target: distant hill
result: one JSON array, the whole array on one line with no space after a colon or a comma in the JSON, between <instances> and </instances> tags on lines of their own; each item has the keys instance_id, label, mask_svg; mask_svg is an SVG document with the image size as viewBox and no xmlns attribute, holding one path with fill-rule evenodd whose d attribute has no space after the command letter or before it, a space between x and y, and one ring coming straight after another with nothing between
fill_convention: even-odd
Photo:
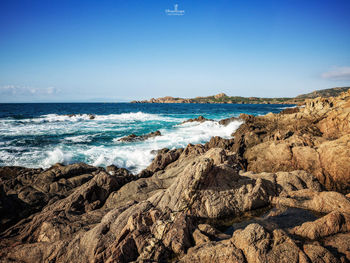
<instances>
[{"instance_id":1,"label":"distant hill","mask_svg":"<svg viewBox=\"0 0 350 263\"><path fill-rule=\"evenodd\" d=\"M300 95L295 98L307 99L309 98L326 97L332 97L337 96L341 93L346 91L350 89L350 87L337 87L335 88L325 89L321 90L317 90L310 93Z\"/></svg>"},{"instance_id":2,"label":"distant hill","mask_svg":"<svg viewBox=\"0 0 350 263\"><path fill-rule=\"evenodd\" d=\"M160 98L153 98L149 100L135 101L130 102L133 103L189 103L212 104L303 104L305 99L320 97L326 97L337 96L341 93L350 89L350 87L338 87L334 88L328 89L313 91L315 92L300 95L294 98L271 98L249 97L233 96L229 96L224 93L217 94L212 96L191 98L177 98L168 96Z\"/></svg>"}]
</instances>

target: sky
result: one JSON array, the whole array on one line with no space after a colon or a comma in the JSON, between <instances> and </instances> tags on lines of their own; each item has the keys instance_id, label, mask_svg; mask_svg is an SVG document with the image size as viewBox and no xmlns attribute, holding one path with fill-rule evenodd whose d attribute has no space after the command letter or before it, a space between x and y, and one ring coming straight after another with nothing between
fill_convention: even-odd
<instances>
[{"instance_id":1,"label":"sky","mask_svg":"<svg viewBox=\"0 0 350 263\"><path fill-rule=\"evenodd\" d=\"M166 96L185 97L207 96L223 92L232 96L291 97L316 90L350 85L350 0L344 0L241 0L177 0L115 0L111 1L45 0L0 0L0 102L71 102L126 101ZM175 4L182 15L169 15Z\"/></svg>"}]
</instances>

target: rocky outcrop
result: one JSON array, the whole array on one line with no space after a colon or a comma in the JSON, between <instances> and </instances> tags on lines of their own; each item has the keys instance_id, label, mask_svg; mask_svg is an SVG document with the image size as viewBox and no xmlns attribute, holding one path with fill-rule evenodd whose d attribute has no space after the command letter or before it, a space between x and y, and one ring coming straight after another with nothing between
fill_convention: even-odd
<instances>
[{"instance_id":1,"label":"rocky outcrop","mask_svg":"<svg viewBox=\"0 0 350 263\"><path fill-rule=\"evenodd\" d=\"M169 162L158 161L152 176L127 182L130 175L116 167L108 167L109 174L100 169L88 182L76 188L66 197L47 205L40 211L6 230L1 237L2 258L9 261L46 261L73 262L101 261L105 262L154 261L166 261L175 257L180 261L187 262L225 261L230 262L279 262L284 258L299 261L306 260L317 249L328 251L324 246L313 248L308 246L307 254L284 229L268 229L256 223L246 226L244 230L237 229L231 234L224 234L210 224L218 224L222 218L235 218L246 212L260 208L267 208L281 200L300 192L323 196L322 187L314 177L302 171L254 174L255 173L239 173L233 164L237 161L229 151L217 147L207 150L203 147L190 146L184 150L176 151L162 150L161 156L169 154ZM333 197L324 199L330 207L341 204ZM339 194L337 200L343 200L342 209L347 209L346 197ZM349 231L342 223L339 231ZM311 203L300 207L308 208L315 205ZM302 228L304 221L295 226ZM330 251L328 256L335 256ZM206 219L209 224L202 221Z\"/></svg>"},{"instance_id":2,"label":"rocky outcrop","mask_svg":"<svg viewBox=\"0 0 350 263\"><path fill-rule=\"evenodd\" d=\"M118 141L127 142L131 142L147 140L147 139L159 136L161 136L161 132L159 131L154 131L156 132L151 132L147 134L143 135L139 135L131 134L127 136L123 137L119 139L118 140Z\"/></svg>"},{"instance_id":3,"label":"rocky outcrop","mask_svg":"<svg viewBox=\"0 0 350 263\"><path fill-rule=\"evenodd\" d=\"M194 100L192 99L176 98L169 96L165 96L167 97L157 98L152 98L149 100L135 101L131 101L131 103L194 103Z\"/></svg>"},{"instance_id":4,"label":"rocky outcrop","mask_svg":"<svg viewBox=\"0 0 350 263\"><path fill-rule=\"evenodd\" d=\"M182 124L192 122L201 122L199 123L203 122L208 121L213 121L212 119L208 119L202 116L199 116L199 117L191 119L185 120L187 121L182 122Z\"/></svg>"},{"instance_id":5,"label":"rocky outcrop","mask_svg":"<svg viewBox=\"0 0 350 263\"><path fill-rule=\"evenodd\" d=\"M82 164L65 165L57 164L44 171L41 169L30 169L19 167L4 167L0 168L0 216L1 222L0 231L12 225L21 219L29 216L39 211L45 206L58 200L66 197L77 187L92 179L99 170L98 168L80 163Z\"/></svg>"},{"instance_id":6,"label":"rocky outcrop","mask_svg":"<svg viewBox=\"0 0 350 263\"><path fill-rule=\"evenodd\" d=\"M84 115L80 114L68 114L65 116L72 117L80 117ZM92 114L88 114L88 118L91 120L95 119L96 116Z\"/></svg>"},{"instance_id":7,"label":"rocky outcrop","mask_svg":"<svg viewBox=\"0 0 350 263\"><path fill-rule=\"evenodd\" d=\"M223 119L218 122L221 126L222 125L226 126L232 122L235 121L241 121L239 118L235 117L231 117L229 118Z\"/></svg>"},{"instance_id":8,"label":"rocky outcrop","mask_svg":"<svg viewBox=\"0 0 350 263\"><path fill-rule=\"evenodd\" d=\"M349 143L350 139L349 135L350 111L350 91L337 98L320 98L312 100L307 100L304 108L300 108L298 112L286 114L269 114L257 117L243 114L239 117L245 121L234 134L234 144L231 149L238 153L241 166L245 169L256 172L266 172L289 171L299 169L304 170L316 176L327 189L341 191L345 193L350 192L350 172L349 166L350 160Z\"/></svg>"}]
</instances>

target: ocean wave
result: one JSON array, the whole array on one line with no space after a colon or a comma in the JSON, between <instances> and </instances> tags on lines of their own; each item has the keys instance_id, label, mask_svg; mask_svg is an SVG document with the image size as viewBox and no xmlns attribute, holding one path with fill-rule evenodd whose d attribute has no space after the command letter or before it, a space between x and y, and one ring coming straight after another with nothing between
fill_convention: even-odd
<instances>
[{"instance_id":1,"label":"ocean wave","mask_svg":"<svg viewBox=\"0 0 350 263\"><path fill-rule=\"evenodd\" d=\"M63 115L55 114L51 114L41 115L40 117L34 118L24 119L8 118L0 120L0 123L6 124L7 123L35 123L56 122L68 122L91 121L93 122L98 121L117 121L122 122L145 121L150 121L154 120L167 121L171 121L178 120L178 118L163 116L164 115L155 114L140 112L133 113L129 113L113 114L105 115L85 114Z\"/></svg>"},{"instance_id":2,"label":"ocean wave","mask_svg":"<svg viewBox=\"0 0 350 263\"><path fill-rule=\"evenodd\" d=\"M82 143L91 142L92 140L93 135L76 135L78 136L73 136L65 137L64 140L67 141L75 143Z\"/></svg>"},{"instance_id":3,"label":"ocean wave","mask_svg":"<svg viewBox=\"0 0 350 263\"><path fill-rule=\"evenodd\" d=\"M105 122L99 123L72 123L68 125L59 122L47 123L38 126L33 124L29 124L22 127L17 127L13 130L21 134L30 133L47 134L53 134L55 138L62 138L56 143L48 145L43 148L26 147L24 152L19 149L12 149L14 152L7 152L3 145L0 149L0 165L20 165L28 167L38 167L47 168L58 162L68 164L75 162L85 162L92 165L99 166L107 166L112 164L129 169L134 173L138 173L150 164L155 155L153 150L168 148L172 149L176 148L185 147L190 143L194 144L208 142L212 136L219 136L225 138L230 138L232 133L237 129L242 122L240 121L234 121L226 126L220 125L218 122L208 121L202 123L196 122L188 123L177 125L170 124L167 128L160 129L162 135L141 142L123 143L114 140L98 145L92 145L91 143L95 136L105 131ZM119 115L119 118L132 120L145 117L144 113ZM129 127L134 131L140 124L127 124L115 125L122 128ZM155 114L148 114L150 118L164 117ZM84 133L89 129L89 134L80 134L84 128Z\"/></svg>"},{"instance_id":4,"label":"ocean wave","mask_svg":"<svg viewBox=\"0 0 350 263\"><path fill-rule=\"evenodd\" d=\"M155 155L153 150L158 150L164 148L174 149L175 148L185 147L190 143L194 144L203 143L209 141L212 136L219 136L225 138L230 138L232 133L243 123L240 121L234 121L225 127L216 122L211 122L209 121L201 123L195 122L177 126L176 128L168 130L161 130L162 135L145 140L147 141L128 143L123 145L119 142L116 142L117 147L111 149L111 148L101 146L92 148L86 151L85 153L90 156L93 165L98 166L106 166L112 164L129 169L130 170L135 173L139 172L150 164Z\"/></svg>"},{"instance_id":5,"label":"ocean wave","mask_svg":"<svg viewBox=\"0 0 350 263\"><path fill-rule=\"evenodd\" d=\"M54 150L46 152L47 156L48 157L44 159L40 166L44 168L47 168L53 165L53 164L60 163L67 164L72 163L72 162L74 155L72 152L65 152L61 149L59 148L55 148Z\"/></svg>"}]
</instances>

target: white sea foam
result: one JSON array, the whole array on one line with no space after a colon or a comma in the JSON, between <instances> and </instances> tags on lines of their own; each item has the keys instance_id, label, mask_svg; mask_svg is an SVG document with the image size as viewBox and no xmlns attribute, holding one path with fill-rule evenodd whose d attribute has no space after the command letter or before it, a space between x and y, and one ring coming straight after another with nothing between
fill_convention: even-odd
<instances>
[{"instance_id":1,"label":"white sea foam","mask_svg":"<svg viewBox=\"0 0 350 263\"><path fill-rule=\"evenodd\" d=\"M90 121L114 121L127 122L138 121L159 120L168 121L175 118L166 117L158 114L153 114L141 112L134 113L123 113L119 114L99 115L92 115L95 117L91 120L91 115L87 114L78 114L71 116L65 115L51 114L43 115L37 118L28 119L24 119L20 121L27 122L69 122Z\"/></svg>"},{"instance_id":2,"label":"white sea foam","mask_svg":"<svg viewBox=\"0 0 350 263\"><path fill-rule=\"evenodd\" d=\"M20 165L30 167L40 167L47 168L58 162L66 164L81 161L97 166L105 166L114 164L120 167L124 167L136 173L147 167L155 156L151 151L166 148L174 148L185 147L189 143L197 144L209 141L212 136L219 136L225 138L230 138L231 134L238 128L241 122L235 120L225 127L216 122L207 121L202 123L196 122L175 125L171 127L165 124L165 128L161 129L162 136L151 138L145 141L129 143L120 142L115 139L105 144L94 146L89 144L96 135L107 131L128 130L135 132L144 127L144 121L153 121L150 123L180 123L183 119L139 112L132 113L105 115L96 115L95 120L90 120L88 115L81 115L74 117L53 114L42 116L40 118L16 121L5 121L6 125L0 125L0 134L4 136L27 136L32 135L49 136L54 135L55 138L60 138L56 144L49 144L42 148L36 147L21 149L11 148L12 151L3 151L5 145L0 146L0 165Z\"/></svg>"},{"instance_id":3,"label":"white sea foam","mask_svg":"<svg viewBox=\"0 0 350 263\"><path fill-rule=\"evenodd\" d=\"M60 148L56 148L52 151L48 151L47 154L47 158L43 160L42 164L40 165L44 168L47 168L56 163L58 163L69 164L73 158L74 154L70 152L63 152Z\"/></svg>"},{"instance_id":4,"label":"white sea foam","mask_svg":"<svg viewBox=\"0 0 350 263\"><path fill-rule=\"evenodd\" d=\"M91 148L85 152L90 158L94 166L106 166L112 164L129 169L136 173L147 167L155 156L151 151L169 147L170 149L184 147L189 143L197 144L209 141L212 136L219 136L225 138L230 138L232 133L238 128L241 122L235 121L226 126L222 126L216 122L208 122L210 121L201 123L196 122L179 125L174 129L166 130L161 130L163 136L154 137L142 142L126 143L117 142L114 148L100 146Z\"/></svg>"},{"instance_id":5,"label":"white sea foam","mask_svg":"<svg viewBox=\"0 0 350 263\"><path fill-rule=\"evenodd\" d=\"M76 143L80 143L84 142L84 143L93 141L92 140L92 135L78 135L76 136L72 136L64 138L64 140Z\"/></svg>"}]
</instances>

